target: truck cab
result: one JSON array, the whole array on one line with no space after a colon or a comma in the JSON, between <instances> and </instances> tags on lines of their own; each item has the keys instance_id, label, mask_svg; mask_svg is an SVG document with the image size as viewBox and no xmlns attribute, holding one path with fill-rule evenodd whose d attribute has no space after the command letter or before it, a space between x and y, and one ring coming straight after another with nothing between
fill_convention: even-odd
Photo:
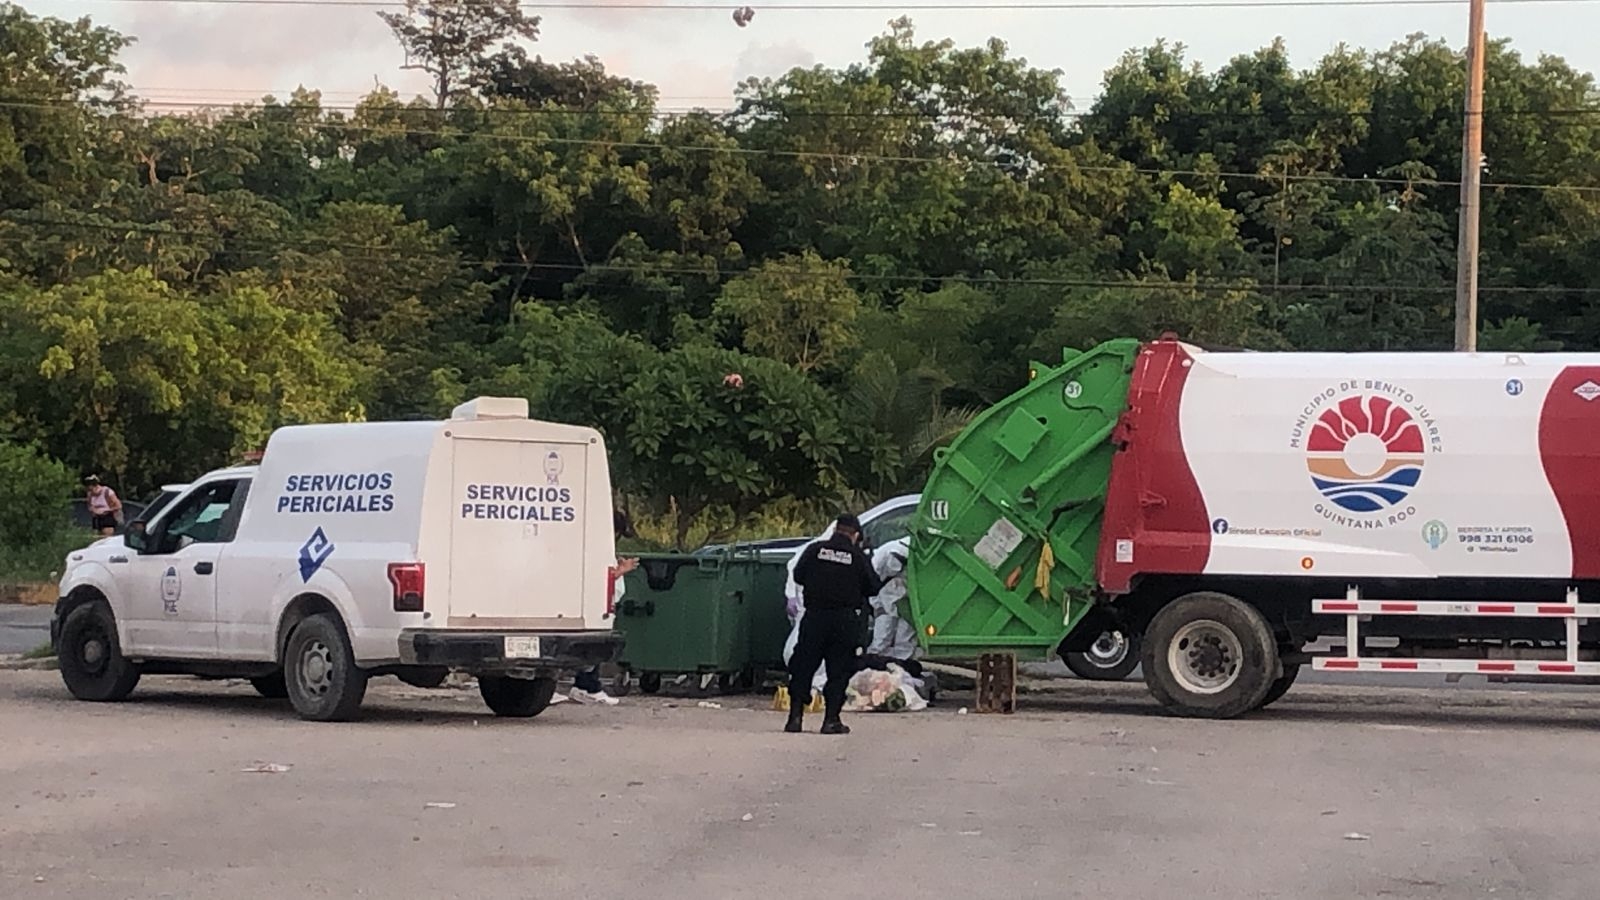
<instances>
[{"instance_id":1,"label":"truck cab","mask_svg":"<svg viewBox=\"0 0 1600 900\"><path fill-rule=\"evenodd\" d=\"M595 430L528 419L526 401L480 397L442 422L360 423L289 427L275 432L259 466L217 470L203 476L119 538L103 541L68 557L52 629L65 682L76 698L105 701L126 698L144 673L248 678L262 695L288 698L300 716L318 721L355 716L371 676L394 675L413 683L434 683L448 667L476 675L484 701L499 715L528 717L549 705L558 673L612 659L620 643L609 626L609 572L616 558L610 524L611 492L604 445Z\"/></svg>"}]
</instances>

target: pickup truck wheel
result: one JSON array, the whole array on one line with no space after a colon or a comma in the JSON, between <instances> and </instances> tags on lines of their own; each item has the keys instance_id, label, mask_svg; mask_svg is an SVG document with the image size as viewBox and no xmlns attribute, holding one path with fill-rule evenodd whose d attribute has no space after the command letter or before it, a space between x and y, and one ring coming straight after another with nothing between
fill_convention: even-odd
<instances>
[{"instance_id":1,"label":"pickup truck wheel","mask_svg":"<svg viewBox=\"0 0 1600 900\"><path fill-rule=\"evenodd\" d=\"M59 665L63 681L71 694L79 700L98 702L114 702L127 699L140 679L140 669L121 654L113 614L105 603L96 601L78 606L69 613L62 625L59 640Z\"/></svg>"},{"instance_id":2,"label":"pickup truck wheel","mask_svg":"<svg viewBox=\"0 0 1600 900\"><path fill-rule=\"evenodd\" d=\"M1068 669L1081 678L1100 681L1122 681L1140 664L1140 642L1137 636L1114 630L1101 633L1088 650L1083 652L1063 652L1062 658Z\"/></svg>"},{"instance_id":3,"label":"pickup truck wheel","mask_svg":"<svg viewBox=\"0 0 1600 900\"><path fill-rule=\"evenodd\" d=\"M501 676L485 676L478 677L480 692L486 704L498 717L529 718L539 715L549 706L556 689L555 678L545 677L530 680Z\"/></svg>"},{"instance_id":4,"label":"pickup truck wheel","mask_svg":"<svg viewBox=\"0 0 1600 900\"><path fill-rule=\"evenodd\" d=\"M1162 609L1151 622L1145 636L1142 660L1147 688L1168 711L1182 716L1222 719L1234 717L1258 708L1282 673L1275 637L1260 612L1237 598L1215 592L1198 592L1178 598Z\"/></svg>"},{"instance_id":5,"label":"pickup truck wheel","mask_svg":"<svg viewBox=\"0 0 1600 900\"><path fill-rule=\"evenodd\" d=\"M368 674L355 664L352 650L340 624L325 613L307 617L296 625L287 642L284 664L288 696L295 711L303 718L314 721L347 721L355 717L363 700L368 681Z\"/></svg>"},{"instance_id":6,"label":"pickup truck wheel","mask_svg":"<svg viewBox=\"0 0 1600 900\"><path fill-rule=\"evenodd\" d=\"M260 696L270 699L284 699L289 695L285 677L282 670L273 674L250 679L250 683Z\"/></svg>"},{"instance_id":7,"label":"pickup truck wheel","mask_svg":"<svg viewBox=\"0 0 1600 900\"><path fill-rule=\"evenodd\" d=\"M1274 681L1260 704L1257 708L1265 708L1284 696L1293 685L1301 668L1300 664L1284 665L1283 675Z\"/></svg>"}]
</instances>

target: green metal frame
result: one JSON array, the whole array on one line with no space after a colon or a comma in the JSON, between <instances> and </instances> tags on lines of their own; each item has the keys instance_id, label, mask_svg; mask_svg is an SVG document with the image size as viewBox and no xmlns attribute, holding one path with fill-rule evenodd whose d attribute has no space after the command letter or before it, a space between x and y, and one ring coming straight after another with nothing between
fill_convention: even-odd
<instances>
[{"instance_id":1,"label":"green metal frame","mask_svg":"<svg viewBox=\"0 0 1600 900\"><path fill-rule=\"evenodd\" d=\"M1066 351L1058 368L1035 364L1028 385L985 412L938 454L914 522L907 573L910 611L924 650L933 658L968 657L984 651L1009 651L1028 658L1048 658L1088 610L1095 594L1095 562L1114 446L1109 439L1126 408L1131 373L1140 343L1120 339L1081 353ZM1008 551L1000 541L986 561L978 551L986 535L1003 520L1021 536ZM1035 586L1041 554L1047 541L1054 557L1045 594Z\"/></svg>"}]
</instances>

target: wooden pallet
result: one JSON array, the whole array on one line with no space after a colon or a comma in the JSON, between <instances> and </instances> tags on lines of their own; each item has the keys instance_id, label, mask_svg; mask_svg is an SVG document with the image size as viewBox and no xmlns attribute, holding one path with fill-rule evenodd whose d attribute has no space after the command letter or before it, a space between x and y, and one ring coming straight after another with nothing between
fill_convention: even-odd
<instances>
[{"instance_id":1,"label":"wooden pallet","mask_svg":"<svg viewBox=\"0 0 1600 900\"><path fill-rule=\"evenodd\" d=\"M1014 714L1016 704L1017 660L1013 653L986 653L978 657L976 713Z\"/></svg>"}]
</instances>

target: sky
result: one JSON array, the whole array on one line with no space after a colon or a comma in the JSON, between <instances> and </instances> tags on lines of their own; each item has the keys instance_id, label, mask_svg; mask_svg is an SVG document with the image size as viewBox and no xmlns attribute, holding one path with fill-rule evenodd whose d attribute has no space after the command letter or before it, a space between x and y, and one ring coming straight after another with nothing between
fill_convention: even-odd
<instances>
[{"instance_id":1,"label":"sky","mask_svg":"<svg viewBox=\"0 0 1600 900\"><path fill-rule=\"evenodd\" d=\"M883 3L882 8L864 11L763 9L758 2L739 0L725 10L607 9L602 1L581 9L541 10L541 38L528 49L552 62L595 54L613 73L657 84L664 109L729 106L736 84L750 76L777 76L795 66L844 66L864 58L866 42L902 13L912 18L920 41L950 38L968 47L998 36L1032 65L1062 70L1062 85L1081 109L1094 100L1105 72L1124 51L1162 39L1187 45L1190 59L1211 68L1283 37L1296 66L1308 67L1340 44L1379 50L1418 32L1464 45L1467 28L1467 3L1425 7L1377 6L1329 9L1165 9L937 11ZM139 94L154 101L226 103L287 94L299 85L322 90L325 105L348 105L380 83L408 95L426 92L426 77L401 68L404 56L374 9L348 6L275 6L136 0L22 0L32 14L73 18L84 15L139 39L124 55L128 78ZM1491 38L1509 37L1527 60L1551 53L1586 71L1600 70L1600 1L1501 4L1488 0L1487 31ZM747 2L756 12L747 28L735 25L731 12Z\"/></svg>"}]
</instances>

